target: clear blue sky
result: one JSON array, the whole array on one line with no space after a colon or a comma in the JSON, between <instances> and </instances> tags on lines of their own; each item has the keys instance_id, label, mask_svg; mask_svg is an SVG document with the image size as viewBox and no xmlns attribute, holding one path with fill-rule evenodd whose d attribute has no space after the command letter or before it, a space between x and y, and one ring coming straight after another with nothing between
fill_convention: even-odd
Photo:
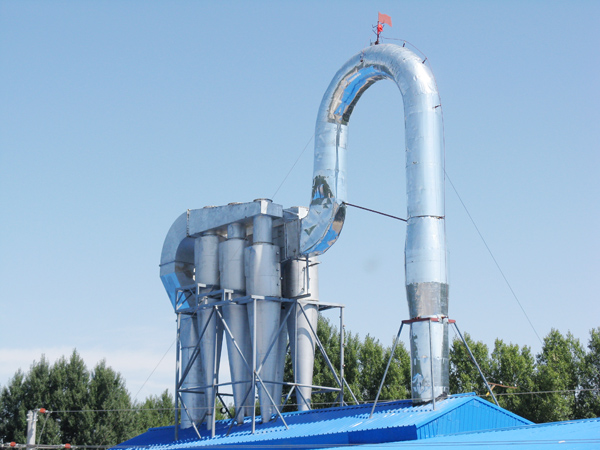
<instances>
[{"instance_id":1,"label":"clear blue sky","mask_svg":"<svg viewBox=\"0 0 600 450\"><path fill-rule=\"evenodd\" d=\"M312 174L312 141L279 192L278 187L313 134L317 108L332 77L345 61L370 43L378 10L391 16L394 27L385 29L384 37L410 41L428 57L440 89L445 119L447 172L540 336L555 328L572 332L586 344L589 330L600 325L598 286L600 267L598 227L600 120L600 3L596 1L384 1L378 2L26 1L0 1L0 275L1 279L0 384L44 353L52 360L77 348L91 367L101 358L124 375L134 396L164 354L168 354L137 398L173 387L175 316L157 274L163 238L176 217L187 209L269 197L286 207L308 204ZM321 299L346 304L346 328L363 336L369 333L389 345L402 319L409 318L404 289L404 223L351 209L340 239L321 260ZM538 340L449 184L447 190L447 232L450 260L450 314L471 336L492 346L495 338L541 349ZM360 100L350 122L349 201L400 216L406 215L402 99L392 82L375 84Z\"/></svg>"}]
</instances>

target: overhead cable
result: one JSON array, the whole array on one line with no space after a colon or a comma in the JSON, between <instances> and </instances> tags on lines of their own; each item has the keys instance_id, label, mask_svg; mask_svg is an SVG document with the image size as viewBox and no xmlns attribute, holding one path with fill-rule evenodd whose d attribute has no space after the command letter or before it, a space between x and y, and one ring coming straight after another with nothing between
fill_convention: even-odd
<instances>
[{"instance_id":1,"label":"overhead cable","mask_svg":"<svg viewBox=\"0 0 600 450\"><path fill-rule=\"evenodd\" d=\"M466 206L456 188L444 168L445 175L446 173L446 178L449 182L472 223L490 255L492 259L504 280L528 322L541 344L543 345L543 342L529 317L516 294L508 280L487 243L478 227Z\"/></svg>"}]
</instances>

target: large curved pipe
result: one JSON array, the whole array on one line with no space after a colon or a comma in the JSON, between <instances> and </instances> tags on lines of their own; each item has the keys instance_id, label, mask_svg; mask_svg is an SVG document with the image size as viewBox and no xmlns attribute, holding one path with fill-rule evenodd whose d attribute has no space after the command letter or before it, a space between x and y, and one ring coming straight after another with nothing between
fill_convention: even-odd
<instances>
[{"instance_id":1,"label":"large curved pipe","mask_svg":"<svg viewBox=\"0 0 600 450\"><path fill-rule=\"evenodd\" d=\"M301 253L308 255L322 254L337 240L345 218L346 184L346 144L348 123L353 110L361 95L374 83L385 78L395 82L403 96L405 125L408 226L405 248L406 284L410 318L448 315L448 291L446 263L444 188L444 163L441 103L433 74L423 60L405 47L384 44L369 47L349 60L334 76L321 102L315 130L315 149L312 194L308 215L302 220L300 241ZM424 353L440 360L441 366L432 370L437 380L423 380L423 368L413 365L413 377L420 375L413 384L413 399L426 401L448 392L447 381L447 326L441 333L426 331L428 336L421 339L413 359L424 357ZM411 332L411 347L419 340L414 334L422 326L416 325ZM429 336L440 335L429 351ZM422 388L429 383L437 385L434 391Z\"/></svg>"}]
</instances>

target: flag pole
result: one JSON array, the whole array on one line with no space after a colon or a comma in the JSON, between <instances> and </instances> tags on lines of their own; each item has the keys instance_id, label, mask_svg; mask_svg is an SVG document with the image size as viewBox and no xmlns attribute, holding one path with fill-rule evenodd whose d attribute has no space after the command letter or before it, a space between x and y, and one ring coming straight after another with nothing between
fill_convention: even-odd
<instances>
[{"instance_id":1,"label":"flag pole","mask_svg":"<svg viewBox=\"0 0 600 450\"><path fill-rule=\"evenodd\" d=\"M375 45L379 44L380 35L383 29L383 24L387 24L392 27L391 17L387 15L379 13L378 11L378 19L376 29L377 41L376 39Z\"/></svg>"}]
</instances>

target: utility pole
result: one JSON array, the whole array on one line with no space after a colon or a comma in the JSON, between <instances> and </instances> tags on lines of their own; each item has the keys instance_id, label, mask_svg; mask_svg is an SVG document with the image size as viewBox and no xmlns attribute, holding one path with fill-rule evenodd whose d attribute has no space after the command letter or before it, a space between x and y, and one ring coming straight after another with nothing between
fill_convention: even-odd
<instances>
[{"instance_id":1,"label":"utility pole","mask_svg":"<svg viewBox=\"0 0 600 450\"><path fill-rule=\"evenodd\" d=\"M27 414L27 438L26 443L28 448L32 448L35 446L36 434L36 429L38 417L38 410L30 410Z\"/></svg>"},{"instance_id":2,"label":"utility pole","mask_svg":"<svg viewBox=\"0 0 600 450\"><path fill-rule=\"evenodd\" d=\"M33 449L36 444L36 431L38 418L38 414L43 414L49 412L44 408L37 409L28 411L27 416L27 434L26 447L29 449Z\"/></svg>"}]
</instances>

